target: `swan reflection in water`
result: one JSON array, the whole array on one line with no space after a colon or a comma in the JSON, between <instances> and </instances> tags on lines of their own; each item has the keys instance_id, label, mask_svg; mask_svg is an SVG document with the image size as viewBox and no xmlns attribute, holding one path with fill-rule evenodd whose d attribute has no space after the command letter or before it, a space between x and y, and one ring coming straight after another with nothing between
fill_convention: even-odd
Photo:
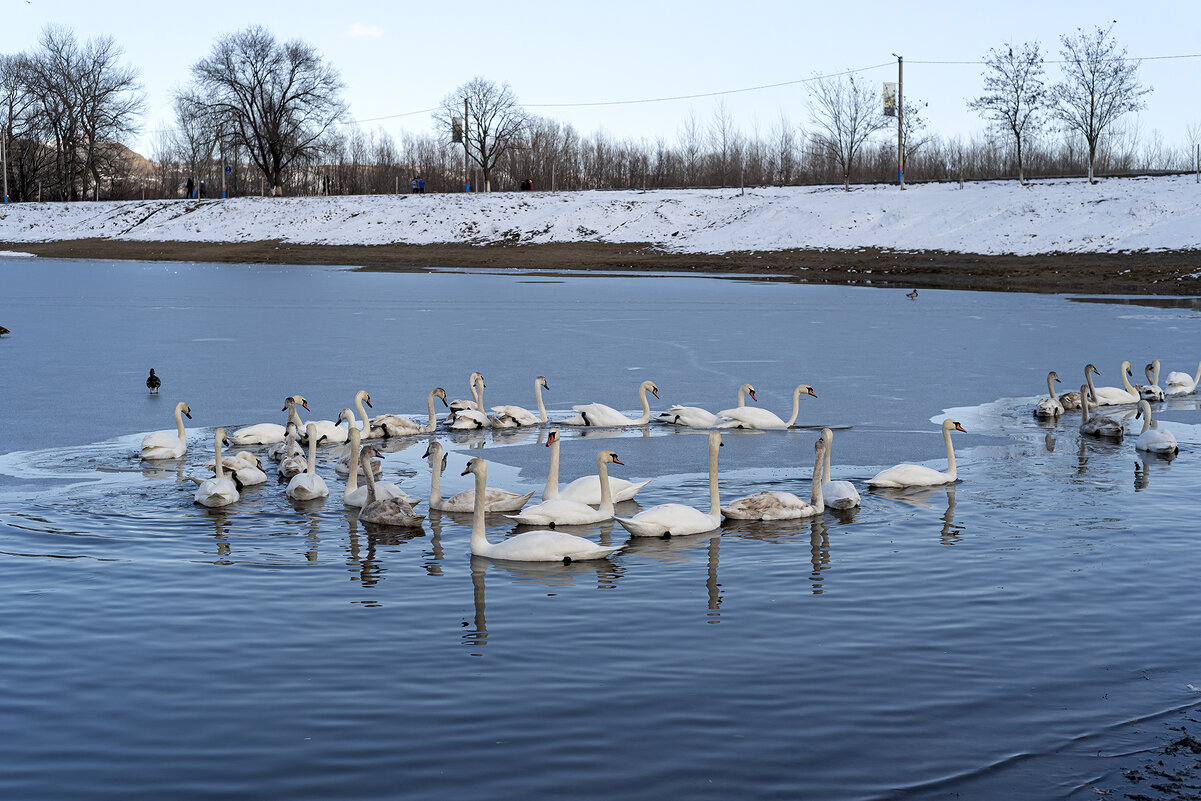
<instances>
[{"instance_id":1,"label":"swan reflection in water","mask_svg":"<svg viewBox=\"0 0 1201 801\"><path fill-rule=\"evenodd\" d=\"M831 567L829 533L829 525L822 515L803 519L768 521L726 520L723 525L723 532L730 535L774 545L791 545L800 537L808 535L810 544L811 570L810 578L812 595L824 594L825 588L825 578L822 574ZM852 509L839 511L825 510L844 523L852 520L859 511L859 506Z\"/></svg>"},{"instance_id":2,"label":"swan reflection in water","mask_svg":"<svg viewBox=\"0 0 1201 801\"><path fill-rule=\"evenodd\" d=\"M486 617L486 577L491 570L495 579L508 578L514 584L536 584L559 589L582 585L587 578L598 589L613 589L624 574L624 568L607 559L575 561L565 565L559 562L520 562L497 560L473 555L469 558L473 590L474 617L472 622L463 621L462 625L469 629L460 637L465 645L481 647L488 644L489 634Z\"/></svg>"},{"instance_id":3,"label":"swan reflection in water","mask_svg":"<svg viewBox=\"0 0 1201 801\"><path fill-rule=\"evenodd\" d=\"M933 508L936 504L941 505L942 495L946 500L946 511L941 515L942 523L940 534L940 543L954 546L965 528L954 521L954 512L956 505L956 482L940 486L914 489L890 488L873 488L871 492L873 496L881 497L895 502L909 505L919 509Z\"/></svg>"},{"instance_id":4,"label":"swan reflection in water","mask_svg":"<svg viewBox=\"0 0 1201 801\"><path fill-rule=\"evenodd\" d=\"M667 538L649 537L631 537L622 552L623 556L648 556L664 563L687 563L695 561L702 546L705 550L706 566L707 623L719 623L719 611L722 601L721 585L718 580L719 552L722 529L707 532Z\"/></svg>"},{"instance_id":5,"label":"swan reflection in water","mask_svg":"<svg viewBox=\"0 0 1201 801\"><path fill-rule=\"evenodd\" d=\"M362 587L369 588L376 586L382 579L386 569L378 552L381 547L394 547L423 536L425 532L420 528L405 528L367 523L357 520L358 509L352 507L345 510L348 527L348 541L349 545L348 564L353 580L357 580ZM377 606L377 602L364 600L364 605Z\"/></svg>"},{"instance_id":6,"label":"swan reflection in water","mask_svg":"<svg viewBox=\"0 0 1201 801\"><path fill-rule=\"evenodd\" d=\"M1165 473L1169 471L1171 462L1177 458L1179 452L1164 453L1160 454L1142 451L1136 451L1138 459L1134 464L1134 488L1136 492L1149 488L1152 472Z\"/></svg>"}]
</instances>

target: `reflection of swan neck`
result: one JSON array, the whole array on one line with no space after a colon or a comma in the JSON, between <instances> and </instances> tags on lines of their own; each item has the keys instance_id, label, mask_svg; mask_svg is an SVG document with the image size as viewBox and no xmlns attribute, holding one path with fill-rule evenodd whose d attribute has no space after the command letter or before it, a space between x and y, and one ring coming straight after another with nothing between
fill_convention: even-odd
<instances>
[{"instance_id":1,"label":"reflection of swan neck","mask_svg":"<svg viewBox=\"0 0 1201 801\"><path fill-rule=\"evenodd\" d=\"M718 481L718 453L721 446L721 437L719 433L715 432L709 436L709 485L711 506L709 516L721 515Z\"/></svg>"},{"instance_id":2,"label":"reflection of swan neck","mask_svg":"<svg viewBox=\"0 0 1201 801\"><path fill-rule=\"evenodd\" d=\"M947 454L948 466L947 475L950 481L956 480L957 472L956 461L952 442L951 433L952 427L943 425L943 435Z\"/></svg>"},{"instance_id":3,"label":"reflection of swan neck","mask_svg":"<svg viewBox=\"0 0 1201 801\"><path fill-rule=\"evenodd\" d=\"M308 457L308 472L315 475L316 469L316 452L318 433L317 426L313 423L309 423L306 428L308 439L309 452Z\"/></svg>"},{"instance_id":4,"label":"reflection of swan neck","mask_svg":"<svg viewBox=\"0 0 1201 801\"><path fill-rule=\"evenodd\" d=\"M559 468L560 448L560 438L556 435L551 444L550 464L547 481L542 494L542 499L545 500L553 499L558 497Z\"/></svg>"},{"instance_id":5,"label":"reflection of swan neck","mask_svg":"<svg viewBox=\"0 0 1201 801\"><path fill-rule=\"evenodd\" d=\"M791 427L795 422L799 413L799 399L803 389L803 385L797 387L794 393L792 413L791 416L785 425L785 427Z\"/></svg>"},{"instance_id":6,"label":"reflection of swan neck","mask_svg":"<svg viewBox=\"0 0 1201 801\"><path fill-rule=\"evenodd\" d=\"M614 508L607 470L607 466L605 458L606 453L603 451L597 456L597 464L601 495L601 503L598 510L600 513L611 517L614 512Z\"/></svg>"}]
</instances>

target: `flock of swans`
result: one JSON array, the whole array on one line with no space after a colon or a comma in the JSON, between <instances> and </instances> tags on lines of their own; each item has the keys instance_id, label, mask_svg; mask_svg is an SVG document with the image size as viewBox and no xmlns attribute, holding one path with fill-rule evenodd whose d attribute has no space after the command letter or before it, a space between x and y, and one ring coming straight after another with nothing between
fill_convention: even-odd
<instances>
[{"instance_id":1,"label":"flock of swans","mask_svg":"<svg viewBox=\"0 0 1201 801\"><path fill-rule=\"evenodd\" d=\"M805 383L795 388L790 419L745 402L758 400L753 386L745 383L737 390L737 406L714 413L699 407L674 405L653 418L663 425L711 429L708 438L708 510L679 503L659 504L627 517L617 515L616 504L633 499L650 480L634 482L609 474L610 466L624 464L613 450L601 450L596 457L596 472L559 486L561 431L555 426L548 429L549 468L540 503L527 506L534 493L518 493L488 485L486 461L472 458L461 475L474 475L474 488L443 499L440 480L447 461L443 447L433 438L424 455L430 466L429 509L473 514L471 553L481 556L522 561L566 561L604 558L619 548L603 547L561 529L614 520L635 537L685 536L715 531L723 519L780 520L813 518L829 508L843 510L857 508L862 500L854 483L829 479L834 431L825 427L814 445L814 467L807 499L785 491L763 491L721 503L717 462L724 429L787 429L797 421L801 395L817 396L813 388ZM427 394L428 419L422 423L398 414L369 415L370 393L361 389L335 420L301 420L299 409L310 410L300 394L284 399L285 422L216 430L211 479L191 478L198 486L193 501L213 508L237 503L242 488L269 480L260 458L248 450L225 456L225 446L264 446L289 499L302 502L327 497L331 490L317 470L318 443L345 444L334 471L345 478L343 504L358 509L359 520L384 525L419 528L425 517L413 509L423 501L378 478L383 465L371 440L433 434L441 423L448 430L519 427L550 424L542 396L549 383L540 375L534 381L536 412L514 405L485 407L483 375L476 371L469 378L470 399L450 401L440 386ZM1100 406L1135 404L1144 424L1136 448L1159 453L1177 450L1174 436L1151 420L1151 401L1195 392L1201 376L1172 372L1163 390L1158 385L1159 362L1146 365L1147 385L1130 385L1129 362L1122 365L1122 387L1097 387L1092 383L1098 369L1089 363L1080 393L1056 394L1057 373L1047 375L1048 395L1033 409L1036 417L1055 420L1068 409L1081 409L1081 434L1121 439L1125 423L1089 411ZM865 483L872 488L931 487L958 481L952 432L965 430L957 420L946 419L941 426L948 464L945 472L917 464L899 464L878 473ZM654 381L643 381L637 391L643 415L634 419L602 402L572 406L573 415L553 425L609 427L647 424L653 419L648 396L660 397ZM183 418L192 419L189 405L182 401L175 406L176 430L149 434L142 442L141 457L148 460L180 458L188 449ZM491 544L484 535L487 514L504 514L521 526L539 526ZM439 422L435 401L441 401L449 414Z\"/></svg>"},{"instance_id":2,"label":"flock of swans","mask_svg":"<svg viewBox=\"0 0 1201 801\"><path fill-rule=\"evenodd\" d=\"M1068 410L1079 409L1081 413L1080 434L1119 441L1126 435L1125 418L1133 417L1142 420L1142 427L1135 443L1136 450L1150 453L1171 454L1178 452L1178 443L1172 432L1162 428L1152 418L1151 402L1163 402L1166 398L1195 394L1201 379L1201 362L1195 375L1173 371L1167 376L1166 387L1159 386L1160 362L1156 359L1144 367L1147 384L1130 384L1132 376L1130 361L1124 361L1119 371L1123 386L1095 386L1092 376L1101 374L1094 364L1087 364L1084 369L1084 383L1078 392L1057 395L1054 384L1062 381L1054 370L1049 373L1047 379L1049 397L1040 399L1034 410L1035 417L1042 419L1057 419ZM1128 412L1121 418L1091 412L1105 406L1122 406L1135 405L1135 411Z\"/></svg>"}]
</instances>

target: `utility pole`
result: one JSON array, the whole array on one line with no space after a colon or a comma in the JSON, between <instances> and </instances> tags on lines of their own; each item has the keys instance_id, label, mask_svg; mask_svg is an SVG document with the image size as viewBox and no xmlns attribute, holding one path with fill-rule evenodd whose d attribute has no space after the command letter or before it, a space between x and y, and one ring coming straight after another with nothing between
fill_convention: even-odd
<instances>
[{"instance_id":1,"label":"utility pole","mask_svg":"<svg viewBox=\"0 0 1201 801\"><path fill-rule=\"evenodd\" d=\"M3 135L0 139L0 162L2 162L3 178L3 203L8 205L9 199L9 195L7 185L7 125L3 131Z\"/></svg>"},{"instance_id":2,"label":"utility pole","mask_svg":"<svg viewBox=\"0 0 1201 801\"><path fill-rule=\"evenodd\" d=\"M896 111L898 130L898 180L900 189L904 190L904 144L903 121L903 57L894 53L892 54L898 59L898 77L896 107Z\"/></svg>"},{"instance_id":3,"label":"utility pole","mask_svg":"<svg viewBox=\"0 0 1201 801\"><path fill-rule=\"evenodd\" d=\"M464 150L464 182L465 192L470 192L470 179L468 163L468 157L469 155L468 146L469 135L468 100L465 96L464 101L463 136Z\"/></svg>"}]
</instances>

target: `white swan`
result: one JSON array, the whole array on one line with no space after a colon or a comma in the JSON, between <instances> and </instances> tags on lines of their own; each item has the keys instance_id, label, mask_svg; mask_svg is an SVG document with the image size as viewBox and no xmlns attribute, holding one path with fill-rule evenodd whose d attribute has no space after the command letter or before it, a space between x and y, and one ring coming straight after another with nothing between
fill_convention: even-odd
<instances>
[{"instance_id":1,"label":"white swan","mask_svg":"<svg viewBox=\"0 0 1201 801\"><path fill-rule=\"evenodd\" d=\"M369 446L362 450L361 456L362 468L367 484L366 488L367 494L366 503L361 506L358 516L360 521L382 525L411 528L420 527L425 516L415 513L409 503L398 497L380 498L377 494L378 487L372 474L370 463L377 455L375 449Z\"/></svg>"},{"instance_id":2,"label":"white swan","mask_svg":"<svg viewBox=\"0 0 1201 801\"><path fill-rule=\"evenodd\" d=\"M565 532L537 530L521 533L494 544L488 542L485 531L486 499L487 492L486 481L487 464L481 459L471 459L462 474L473 473L475 477L473 520L470 548L473 555L497 559L519 561L561 561L565 563L580 560L593 560L607 557L620 548L599 546L588 540Z\"/></svg>"},{"instance_id":3,"label":"white swan","mask_svg":"<svg viewBox=\"0 0 1201 801\"><path fill-rule=\"evenodd\" d=\"M1111 387L1095 387L1092 380L1092 374L1100 375L1095 366L1091 364L1085 366L1085 375L1092 406L1119 405L1136 403L1140 399L1139 393L1129 382L1128 378L1131 374L1129 361L1123 361L1121 368L1121 378L1125 388Z\"/></svg>"},{"instance_id":4,"label":"white swan","mask_svg":"<svg viewBox=\"0 0 1201 801\"><path fill-rule=\"evenodd\" d=\"M560 488L558 484L559 466L560 431L556 428L548 431L546 446L551 447L550 465L547 480L541 496L543 501L555 499L569 500L590 505L602 504L602 491L599 476L594 474L581 477ZM639 482L632 482L618 477L608 476L608 483L614 503L631 500L644 487L650 483L650 479Z\"/></svg>"},{"instance_id":5,"label":"white swan","mask_svg":"<svg viewBox=\"0 0 1201 801\"><path fill-rule=\"evenodd\" d=\"M239 490L234 480L225 476L222 455L222 444L227 432L224 428L218 428L215 433L215 476L201 482L194 496L194 502L211 508L227 506L239 500Z\"/></svg>"},{"instance_id":6,"label":"white swan","mask_svg":"<svg viewBox=\"0 0 1201 801\"><path fill-rule=\"evenodd\" d=\"M308 410L307 400L302 395L294 395L285 399L285 405L282 411L288 412L285 424L264 423L248 426L235 430L229 437L229 441L234 445L274 444L282 441L286 435L286 423L293 420L299 426L303 425L295 409L298 404Z\"/></svg>"},{"instance_id":7,"label":"white swan","mask_svg":"<svg viewBox=\"0 0 1201 801\"><path fill-rule=\"evenodd\" d=\"M601 502L598 510L581 502L559 498L553 498L525 509L518 515L508 515L522 525L539 525L548 526L553 529L557 526L586 525L600 522L611 519L614 515L614 503L608 479L607 464L623 464L612 450L601 450L597 456L598 483L601 491Z\"/></svg>"},{"instance_id":8,"label":"white swan","mask_svg":"<svg viewBox=\"0 0 1201 801\"><path fill-rule=\"evenodd\" d=\"M482 376L478 373L473 373L473 393L475 397L475 408L462 408L456 409L453 403L449 406L452 411L446 422L448 428L454 430L474 430L492 427L492 421L483 407L483 392L485 385Z\"/></svg>"},{"instance_id":9,"label":"white swan","mask_svg":"<svg viewBox=\"0 0 1201 801\"><path fill-rule=\"evenodd\" d=\"M656 384L652 381L648 380L641 383L638 393L643 412L640 418L632 419L613 408L601 403L578 405L571 407L578 414L561 422L567 425L605 427L632 425L641 425L650 421L651 413L646 394L649 390L658 400L659 396Z\"/></svg>"},{"instance_id":10,"label":"white swan","mask_svg":"<svg viewBox=\"0 0 1201 801\"><path fill-rule=\"evenodd\" d=\"M1040 418L1056 418L1060 416L1065 412L1064 407L1057 396L1052 382L1059 382L1060 380L1056 372L1051 370L1047 377L1047 383L1049 394L1049 398L1040 399L1034 411L1034 416Z\"/></svg>"},{"instance_id":11,"label":"white swan","mask_svg":"<svg viewBox=\"0 0 1201 801\"><path fill-rule=\"evenodd\" d=\"M811 483L811 497L808 503L792 493L783 491L763 491L739 498L722 507L722 514L729 519L754 520L780 520L804 518L821 514L825 508L822 486L822 466L827 449L824 437L819 437L814 446L815 460Z\"/></svg>"},{"instance_id":12,"label":"white swan","mask_svg":"<svg viewBox=\"0 0 1201 801\"><path fill-rule=\"evenodd\" d=\"M833 431L828 428L823 428L822 437L826 444L823 467L822 494L826 507L839 510L852 509L860 506L861 500L859 493L852 482L843 480L832 481L830 468L831 462Z\"/></svg>"},{"instance_id":13,"label":"white swan","mask_svg":"<svg viewBox=\"0 0 1201 801\"><path fill-rule=\"evenodd\" d=\"M378 426L383 429L385 437L400 437L431 433L436 430L437 420L434 405L434 399L438 398L447 406L446 393L442 387L436 387L427 395L428 413L428 423L424 426L404 416L393 414L385 414L372 418L371 422L372 428Z\"/></svg>"},{"instance_id":14,"label":"white swan","mask_svg":"<svg viewBox=\"0 0 1201 801\"><path fill-rule=\"evenodd\" d=\"M311 421L307 425L308 447L308 467L307 472L297 474L292 477L286 489L286 495L293 500L306 501L328 496L329 490L323 478L316 473L316 447L319 437L317 424Z\"/></svg>"},{"instance_id":15,"label":"white swan","mask_svg":"<svg viewBox=\"0 0 1201 801\"><path fill-rule=\"evenodd\" d=\"M640 512L631 518L615 518L631 535L644 537L653 536L665 537L692 535L714 530L720 526L722 513L718 485L718 450L722 445L721 432L713 431L708 435L709 455L709 475L710 511L706 513L682 504L672 503L655 506Z\"/></svg>"},{"instance_id":16,"label":"white swan","mask_svg":"<svg viewBox=\"0 0 1201 801\"><path fill-rule=\"evenodd\" d=\"M284 428L284 438L268 447L266 454L269 460L278 462L287 456L294 456L303 455L304 451L295 441L289 447L286 442L288 430L292 429L298 441L299 433L304 425L296 410L296 398L304 399L299 396L294 396L285 400L284 410L288 412Z\"/></svg>"},{"instance_id":17,"label":"white swan","mask_svg":"<svg viewBox=\"0 0 1201 801\"><path fill-rule=\"evenodd\" d=\"M700 407L674 405L665 412L659 414L657 418L660 422L688 427L703 428L716 428L722 423L721 417ZM738 390L738 407L745 407L745 398L748 393L753 400L757 400L753 386L747 383L740 386Z\"/></svg>"},{"instance_id":18,"label":"white swan","mask_svg":"<svg viewBox=\"0 0 1201 801\"><path fill-rule=\"evenodd\" d=\"M1168 374L1166 381L1167 387L1165 391L1167 396L1175 396L1192 394L1197 390L1198 384L1201 380L1201 362L1199 362L1196 374L1192 376L1183 372L1173 371Z\"/></svg>"},{"instance_id":19,"label":"white swan","mask_svg":"<svg viewBox=\"0 0 1201 801\"><path fill-rule=\"evenodd\" d=\"M267 482L267 474L263 471L261 463L255 455L247 451L243 451L231 456L225 456L222 461L224 469L231 472L236 476L238 484L244 487L261 484ZM215 473L215 460L211 460L204 465Z\"/></svg>"},{"instance_id":20,"label":"white swan","mask_svg":"<svg viewBox=\"0 0 1201 801\"><path fill-rule=\"evenodd\" d=\"M344 504L348 506L361 507L367 502L368 494L368 485L358 486L358 476L363 470L361 463L359 469L352 472L348 471L348 476L343 495ZM394 483L382 481L376 481L374 486L377 499L398 498L413 506L420 504L420 499L409 496ZM353 428L350 434L350 447L352 456L355 461L360 461L361 457L360 448L360 434ZM375 458L372 464L381 460Z\"/></svg>"},{"instance_id":21,"label":"white swan","mask_svg":"<svg viewBox=\"0 0 1201 801\"><path fill-rule=\"evenodd\" d=\"M550 389L544 376L537 376L534 384L538 413L536 414L522 407L513 405L495 406L491 408L492 414L491 419L493 427L502 428L510 428L535 425L548 422L548 420L542 397L542 388Z\"/></svg>"},{"instance_id":22,"label":"white swan","mask_svg":"<svg viewBox=\"0 0 1201 801\"><path fill-rule=\"evenodd\" d=\"M1152 362L1145 365L1144 371L1148 382L1146 385L1134 385L1139 393L1141 399L1151 402L1159 402L1165 400L1165 392L1158 384L1158 380L1160 368L1160 363L1157 359Z\"/></svg>"},{"instance_id":23,"label":"white swan","mask_svg":"<svg viewBox=\"0 0 1201 801\"><path fill-rule=\"evenodd\" d=\"M1145 399L1139 402L1137 416L1143 418L1143 426L1135 446L1137 450L1154 453L1165 454L1177 453L1179 449L1176 438L1169 430L1153 427L1156 424L1152 422L1150 405Z\"/></svg>"},{"instance_id":24,"label":"white swan","mask_svg":"<svg viewBox=\"0 0 1201 801\"><path fill-rule=\"evenodd\" d=\"M309 432L315 429L317 438L331 444L345 443L349 437L349 427L343 428L340 423L348 419L348 426L354 427L355 423L353 414L348 418L340 414L337 420L318 420L310 421L301 428L301 441L307 445Z\"/></svg>"},{"instance_id":25,"label":"white swan","mask_svg":"<svg viewBox=\"0 0 1201 801\"><path fill-rule=\"evenodd\" d=\"M386 434L382 426L376 425L367 414L364 405L372 407L370 395L366 390L359 390L354 396L354 407L362 421L362 425L360 434L361 440L383 438Z\"/></svg>"},{"instance_id":26,"label":"white swan","mask_svg":"<svg viewBox=\"0 0 1201 801\"><path fill-rule=\"evenodd\" d=\"M801 394L805 393L813 397L817 397L816 393L811 386L802 383L794 391L792 415L787 421L782 420L778 415L766 409L745 406L718 412L719 416L726 419L720 425L724 428L745 428L750 429L787 428L792 426L796 420L799 412L799 399Z\"/></svg>"},{"instance_id":27,"label":"white swan","mask_svg":"<svg viewBox=\"0 0 1201 801\"><path fill-rule=\"evenodd\" d=\"M941 428L947 452L948 470L944 473L925 466L910 464L900 464L882 471L867 481L869 487L888 487L895 488L902 487L935 486L956 482L957 478L957 467L951 439L951 430L966 432L957 420L948 419L943 421Z\"/></svg>"},{"instance_id":28,"label":"white swan","mask_svg":"<svg viewBox=\"0 0 1201 801\"><path fill-rule=\"evenodd\" d=\"M150 460L179 458L185 454L187 448L186 433L183 422L184 415L191 420L190 408L187 403L181 401L175 406L174 415L177 425L177 432L164 431L152 433L146 436L141 443L141 458Z\"/></svg>"},{"instance_id":29,"label":"white swan","mask_svg":"<svg viewBox=\"0 0 1201 801\"><path fill-rule=\"evenodd\" d=\"M1087 387L1081 386L1082 404L1082 421L1079 427L1080 434L1120 440L1125 435L1124 424L1113 418L1101 415L1090 417L1089 410L1093 404L1087 392Z\"/></svg>"},{"instance_id":30,"label":"white swan","mask_svg":"<svg viewBox=\"0 0 1201 801\"><path fill-rule=\"evenodd\" d=\"M440 475L446 466L446 458L442 446L434 439L428 447L423 458L429 458L431 469L431 489L428 504L429 508L442 511L463 512L474 510L476 506L474 489L462 491L445 500L441 498ZM489 487L484 502L484 509L489 512L507 512L520 510L533 494L533 492L522 495L498 488ZM482 482L477 481L477 486Z\"/></svg>"},{"instance_id":31,"label":"white swan","mask_svg":"<svg viewBox=\"0 0 1201 801\"><path fill-rule=\"evenodd\" d=\"M471 373L469 377L469 388L472 398L471 400L463 400L457 399L447 404L451 412L455 412L472 409L478 411L483 411L483 407L480 401L478 385L483 385L484 380L482 374L477 371Z\"/></svg>"},{"instance_id":32,"label":"white swan","mask_svg":"<svg viewBox=\"0 0 1201 801\"><path fill-rule=\"evenodd\" d=\"M348 444L341 449L339 458L335 463L335 472L340 476L347 476L351 471L351 464L355 467L357 472L362 469L358 456L358 450L352 447L351 443L355 439L357 431L361 445L363 435L357 424L353 411L348 408L343 408L337 422L348 421ZM371 463L376 474L382 470L382 461L377 458Z\"/></svg>"}]
</instances>

